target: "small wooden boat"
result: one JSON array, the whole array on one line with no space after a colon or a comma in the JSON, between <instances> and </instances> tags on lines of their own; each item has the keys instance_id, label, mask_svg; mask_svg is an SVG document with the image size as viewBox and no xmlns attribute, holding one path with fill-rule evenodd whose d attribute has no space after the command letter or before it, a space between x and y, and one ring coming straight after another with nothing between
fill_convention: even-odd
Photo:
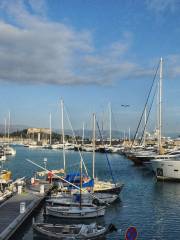
<instances>
[{"instance_id":1,"label":"small wooden boat","mask_svg":"<svg viewBox=\"0 0 180 240\"><path fill-rule=\"evenodd\" d=\"M111 223L108 228L95 224L97 223L88 224L90 225L80 224L65 225L59 224L37 223L34 223L33 225L33 229L37 231L37 232L47 236L47 237L55 239L69 239L74 240L97 239L101 239L101 237L103 237L108 233L117 229Z\"/></svg>"},{"instance_id":2,"label":"small wooden boat","mask_svg":"<svg viewBox=\"0 0 180 240\"><path fill-rule=\"evenodd\" d=\"M91 206L92 204L99 205L110 204L114 202L119 196L115 194L103 193L93 193L91 194L87 193L83 193L82 196L81 202L82 206ZM60 197L51 197L51 198L46 200L46 202L52 205L57 204L57 205L68 206L79 206L79 194L70 194L66 196L60 195L56 195Z\"/></svg>"},{"instance_id":3,"label":"small wooden boat","mask_svg":"<svg viewBox=\"0 0 180 240\"><path fill-rule=\"evenodd\" d=\"M54 207L50 206L46 206L45 210L45 214L61 218L82 219L80 218L93 218L100 217L105 215L105 206L99 207L92 205L93 206L84 207L86 206L79 207L75 206L69 207L62 206Z\"/></svg>"}]
</instances>

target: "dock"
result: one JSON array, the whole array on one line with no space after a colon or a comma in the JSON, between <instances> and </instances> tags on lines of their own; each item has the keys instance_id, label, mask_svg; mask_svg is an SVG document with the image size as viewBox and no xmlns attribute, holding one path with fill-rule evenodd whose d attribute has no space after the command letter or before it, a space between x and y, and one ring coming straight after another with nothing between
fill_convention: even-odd
<instances>
[{"instance_id":1,"label":"dock","mask_svg":"<svg viewBox=\"0 0 180 240\"><path fill-rule=\"evenodd\" d=\"M48 182L44 182L43 185L44 185L44 189L43 193L40 193L40 186L42 186L42 183L41 185L31 186L26 187L24 191L20 194L17 193L7 200L1 205L0 206L0 240L8 240L15 232L24 222L33 211L33 210L39 206L39 205L44 199L47 194L50 190L51 186ZM20 204L22 207L22 202L25 207L20 213Z\"/></svg>"}]
</instances>

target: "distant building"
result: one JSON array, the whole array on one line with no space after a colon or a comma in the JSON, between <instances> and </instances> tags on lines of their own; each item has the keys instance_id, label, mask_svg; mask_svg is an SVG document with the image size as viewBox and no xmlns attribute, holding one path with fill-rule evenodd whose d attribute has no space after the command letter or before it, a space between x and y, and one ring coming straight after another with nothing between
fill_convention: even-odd
<instances>
[{"instance_id":1,"label":"distant building","mask_svg":"<svg viewBox=\"0 0 180 240\"><path fill-rule=\"evenodd\" d=\"M28 128L27 130L27 134L29 137L30 138L34 140L34 141L41 142L46 141L47 143L50 133L50 129L48 128Z\"/></svg>"}]
</instances>

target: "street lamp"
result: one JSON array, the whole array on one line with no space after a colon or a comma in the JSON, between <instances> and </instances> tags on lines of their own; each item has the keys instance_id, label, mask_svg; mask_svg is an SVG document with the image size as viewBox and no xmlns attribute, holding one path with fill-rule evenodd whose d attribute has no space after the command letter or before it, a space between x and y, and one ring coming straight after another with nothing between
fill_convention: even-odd
<instances>
[{"instance_id":1,"label":"street lamp","mask_svg":"<svg viewBox=\"0 0 180 240\"><path fill-rule=\"evenodd\" d=\"M130 105L128 104L121 104L121 107L126 108L130 107ZM124 142L126 139L126 132L124 130ZM128 129L129 131L129 143L130 141L130 128Z\"/></svg>"}]
</instances>

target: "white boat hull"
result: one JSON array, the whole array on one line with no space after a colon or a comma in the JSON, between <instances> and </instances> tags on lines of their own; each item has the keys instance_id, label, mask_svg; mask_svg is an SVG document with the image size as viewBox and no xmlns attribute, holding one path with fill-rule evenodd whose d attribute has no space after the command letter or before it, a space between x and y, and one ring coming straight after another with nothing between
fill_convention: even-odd
<instances>
[{"instance_id":1,"label":"white boat hull","mask_svg":"<svg viewBox=\"0 0 180 240\"><path fill-rule=\"evenodd\" d=\"M46 214L49 215L61 218L70 218L75 219L90 218L94 218L104 216L105 212L105 207L82 207L81 209L78 207L53 207L47 206L46 209Z\"/></svg>"},{"instance_id":2,"label":"white boat hull","mask_svg":"<svg viewBox=\"0 0 180 240\"><path fill-rule=\"evenodd\" d=\"M77 239L81 240L90 239L98 239L102 237L107 233L107 229L104 227L100 226L96 226L96 224L84 225L62 225L58 224L34 223L33 226L34 229L38 232L50 238L57 239L72 239L77 240Z\"/></svg>"},{"instance_id":3,"label":"white boat hull","mask_svg":"<svg viewBox=\"0 0 180 240\"><path fill-rule=\"evenodd\" d=\"M158 160L153 160L151 161L153 170L155 172L157 179L161 180L180 180L180 159L175 160L169 159L156 159Z\"/></svg>"}]
</instances>

